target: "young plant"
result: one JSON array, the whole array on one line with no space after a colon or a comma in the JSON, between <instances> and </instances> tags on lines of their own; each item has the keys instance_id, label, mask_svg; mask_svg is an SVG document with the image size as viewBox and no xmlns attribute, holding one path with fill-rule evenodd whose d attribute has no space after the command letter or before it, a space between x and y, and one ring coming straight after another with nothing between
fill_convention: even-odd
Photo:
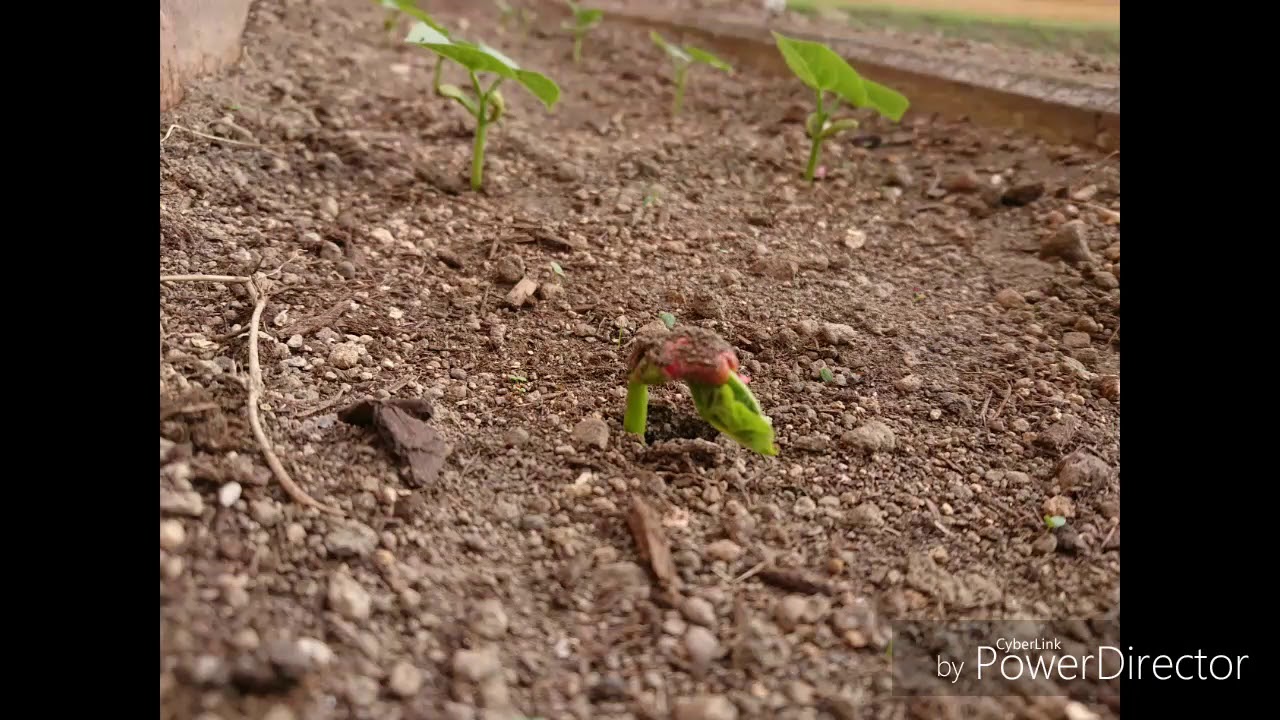
<instances>
[{"instance_id":1,"label":"young plant","mask_svg":"<svg viewBox=\"0 0 1280 720\"><path fill-rule=\"evenodd\" d=\"M494 0L501 14L501 22L504 26L515 26L522 34L526 32L536 15L533 11L523 6L514 6L506 0Z\"/></svg>"},{"instance_id":2,"label":"young plant","mask_svg":"<svg viewBox=\"0 0 1280 720\"><path fill-rule=\"evenodd\" d=\"M580 63L583 40L588 31L597 26L603 20L603 12L598 9L583 8L571 0L566 1L572 13L572 19L564 22L562 26L573 34L573 60L575 64Z\"/></svg>"},{"instance_id":3,"label":"young plant","mask_svg":"<svg viewBox=\"0 0 1280 720\"><path fill-rule=\"evenodd\" d=\"M637 338L628 362L627 391L624 430L643 436L646 428L649 386L683 381L689 388L696 408L700 416L719 431L747 448L767 456L777 455L771 420L763 414L757 401L747 387L747 378L738 374L738 359L732 347L712 331L691 327L662 332L646 333Z\"/></svg>"},{"instance_id":4,"label":"young plant","mask_svg":"<svg viewBox=\"0 0 1280 720\"><path fill-rule=\"evenodd\" d=\"M824 44L790 38L773 31L776 45L790 69L806 85L816 92L816 110L806 120L806 131L811 140L810 154L805 173L805 180L812 183L819 161L823 142L834 135L856 127L859 123L851 117L835 117L842 100L855 108L872 110L897 123L909 107L909 100L897 91L862 77L839 55ZM832 93L832 98L828 100L827 93Z\"/></svg>"},{"instance_id":5,"label":"young plant","mask_svg":"<svg viewBox=\"0 0 1280 720\"><path fill-rule=\"evenodd\" d=\"M449 37L448 33L423 21L414 25L405 41L427 48L438 56L434 80L434 90L437 95L456 101L475 119L476 125L472 162L471 188L478 191L482 185L485 147L488 127L501 119L505 110L505 102L498 88L504 80L512 80L520 84L541 101L549 111L559 99L560 91L555 82L540 73L520 68L515 61L483 43L471 43ZM453 61L467 70L471 81L471 88L466 90L454 85L441 83L444 60ZM481 76L486 74L497 76L486 88L481 80Z\"/></svg>"},{"instance_id":6,"label":"young plant","mask_svg":"<svg viewBox=\"0 0 1280 720\"><path fill-rule=\"evenodd\" d=\"M672 116L678 115L681 109L686 85L687 74L692 65L699 63L704 64L732 75L734 71L730 65L711 53L692 46L680 46L668 43L657 31L651 31L650 36L652 41L665 51L674 64L674 73L675 93L672 110Z\"/></svg>"},{"instance_id":7,"label":"young plant","mask_svg":"<svg viewBox=\"0 0 1280 720\"><path fill-rule=\"evenodd\" d=\"M427 24L440 32L447 34L444 29L428 14L417 7L415 0L373 0L387 11L387 17L384 23L384 29L388 32L392 31L402 16L407 15Z\"/></svg>"}]
</instances>

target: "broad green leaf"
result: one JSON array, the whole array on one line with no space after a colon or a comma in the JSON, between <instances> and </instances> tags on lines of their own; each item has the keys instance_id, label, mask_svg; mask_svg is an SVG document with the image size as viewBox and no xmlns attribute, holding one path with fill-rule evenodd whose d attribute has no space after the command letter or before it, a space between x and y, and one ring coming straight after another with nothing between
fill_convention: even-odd
<instances>
[{"instance_id":1,"label":"broad green leaf","mask_svg":"<svg viewBox=\"0 0 1280 720\"><path fill-rule=\"evenodd\" d=\"M888 87L867 79L863 79L863 84L866 90L869 106L894 122L898 122L909 107L909 101L904 95Z\"/></svg>"},{"instance_id":2,"label":"broad green leaf","mask_svg":"<svg viewBox=\"0 0 1280 720\"><path fill-rule=\"evenodd\" d=\"M829 368L823 367L820 371L820 375L821 379L825 382L832 382L834 378L833 374Z\"/></svg>"},{"instance_id":3,"label":"broad green leaf","mask_svg":"<svg viewBox=\"0 0 1280 720\"><path fill-rule=\"evenodd\" d=\"M700 416L718 430L748 448L767 456L777 455L778 451L773 442L774 433L771 422L756 410L758 406L748 392L746 396L750 400L744 401L740 392L745 392L745 386L738 383L738 389L732 381L723 385L717 386L698 383L688 383L695 406Z\"/></svg>"},{"instance_id":4,"label":"broad green leaf","mask_svg":"<svg viewBox=\"0 0 1280 720\"><path fill-rule=\"evenodd\" d=\"M839 55L823 44L789 38L773 31L776 43L787 64L802 82L817 91L830 91L857 107L864 107L867 102L867 92L858 73Z\"/></svg>"},{"instance_id":5,"label":"broad green leaf","mask_svg":"<svg viewBox=\"0 0 1280 720\"><path fill-rule=\"evenodd\" d=\"M660 34L655 31L650 31L650 39L661 48L669 55L676 60L680 62L691 62L692 58L685 51L678 47L667 42Z\"/></svg>"},{"instance_id":6,"label":"broad green leaf","mask_svg":"<svg viewBox=\"0 0 1280 720\"><path fill-rule=\"evenodd\" d=\"M734 71L731 65L713 54L695 47L685 46L684 50L695 60L702 63L732 74Z\"/></svg>"},{"instance_id":7,"label":"broad green leaf","mask_svg":"<svg viewBox=\"0 0 1280 720\"><path fill-rule=\"evenodd\" d=\"M410 30L405 42L420 45L463 66L473 72L486 72L517 81L542 102L549 109L558 101L560 93L559 87L547 77L534 71L521 69L513 60L495 49L483 44L475 44L451 39L425 23L417 23Z\"/></svg>"}]
</instances>

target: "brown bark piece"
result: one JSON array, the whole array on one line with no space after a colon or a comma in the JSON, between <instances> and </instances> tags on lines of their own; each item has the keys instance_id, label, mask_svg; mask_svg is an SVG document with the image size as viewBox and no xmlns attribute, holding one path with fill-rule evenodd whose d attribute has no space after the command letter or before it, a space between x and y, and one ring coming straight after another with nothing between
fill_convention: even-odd
<instances>
[{"instance_id":1,"label":"brown bark piece","mask_svg":"<svg viewBox=\"0 0 1280 720\"><path fill-rule=\"evenodd\" d=\"M677 582L677 576L668 541L662 528L661 520L657 512L638 496L633 496L628 517L628 524L643 559L648 562L656 578L664 585L672 588Z\"/></svg>"}]
</instances>

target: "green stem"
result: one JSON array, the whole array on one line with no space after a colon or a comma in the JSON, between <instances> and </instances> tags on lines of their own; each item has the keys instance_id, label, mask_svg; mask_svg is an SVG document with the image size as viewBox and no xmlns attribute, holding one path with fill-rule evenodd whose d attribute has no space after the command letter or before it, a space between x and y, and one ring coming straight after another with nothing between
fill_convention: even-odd
<instances>
[{"instance_id":1,"label":"green stem","mask_svg":"<svg viewBox=\"0 0 1280 720\"><path fill-rule=\"evenodd\" d=\"M645 432L647 419L648 385L641 383L630 383L627 388L626 407L624 421L624 428L626 432L643 436Z\"/></svg>"},{"instance_id":2,"label":"green stem","mask_svg":"<svg viewBox=\"0 0 1280 720\"><path fill-rule=\"evenodd\" d=\"M676 73L676 83L675 95L673 105L673 116L679 114L681 110L684 97L688 66L686 65L679 68Z\"/></svg>"},{"instance_id":3,"label":"green stem","mask_svg":"<svg viewBox=\"0 0 1280 720\"><path fill-rule=\"evenodd\" d=\"M818 123L819 132L812 135L812 143L805 175L805 181L812 183L820 157L823 138L822 131L826 123L826 115L824 107L824 99L822 91L816 90Z\"/></svg>"},{"instance_id":4,"label":"green stem","mask_svg":"<svg viewBox=\"0 0 1280 720\"><path fill-rule=\"evenodd\" d=\"M581 51L583 40L583 35L580 33L575 33L573 48L573 60L576 65L581 61Z\"/></svg>"},{"instance_id":5,"label":"green stem","mask_svg":"<svg viewBox=\"0 0 1280 720\"><path fill-rule=\"evenodd\" d=\"M471 186L474 191L479 191L482 185L485 147L486 141L487 123L482 119L477 121L473 152L471 179ZM481 110L482 115L486 110L482 101Z\"/></svg>"}]
</instances>

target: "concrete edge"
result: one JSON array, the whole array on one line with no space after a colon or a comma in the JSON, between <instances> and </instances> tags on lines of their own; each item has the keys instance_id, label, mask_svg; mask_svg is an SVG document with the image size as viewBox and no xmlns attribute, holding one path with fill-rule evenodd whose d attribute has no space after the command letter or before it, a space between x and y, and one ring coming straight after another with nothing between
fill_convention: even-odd
<instances>
[{"instance_id":1,"label":"concrete edge","mask_svg":"<svg viewBox=\"0 0 1280 720\"><path fill-rule=\"evenodd\" d=\"M222 70L236 62L241 54L241 42L252 0L160 0L160 112L164 113L178 106L182 99L187 85L195 78Z\"/></svg>"}]
</instances>

